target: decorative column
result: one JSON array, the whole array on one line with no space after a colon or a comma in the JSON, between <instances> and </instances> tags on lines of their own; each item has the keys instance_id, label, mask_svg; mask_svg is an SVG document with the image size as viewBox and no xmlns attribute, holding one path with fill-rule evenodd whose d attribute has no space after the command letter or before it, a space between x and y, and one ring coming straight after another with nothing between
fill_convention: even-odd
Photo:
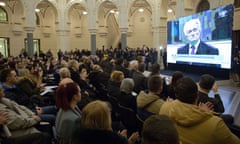
<instances>
[{"instance_id":1,"label":"decorative column","mask_svg":"<svg viewBox=\"0 0 240 144\"><path fill-rule=\"evenodd\" d=\"M57 48L62 50L63 52L71 50L70 49L70 45L69 43L70 39L69 32L70 34L69 30L58 30L56 31L58 38Z\"/></svg>"},{"instance_id":2,"label":"decorative column","mask_svg":"<svg viewBox=\"0 0 240 144\"><path fill-rule=\"evenodd\" d=\"M25 25L24 30L26 31L27 39L27 51L29 56L33 56L34 55L33 38L33 33L35 29L36 25L35 20L36 19L35 12L35 7L38 1L36 0L28 1L30 0L24 0L22 1L26 12L25 15Z\"/></svg>"},{"instance_id":3,"label":"decorative column","mask_svg":"<svg viewBox=\"0 0 240 144\"><path fill-rule=\"evenodd\" d=\"M25 29L27 36L27 51L29 56L33 56L34 55L34 51L33 38L33 34L34 28L28 28L30 27L26 28Z\"/></svg>"},{"instance_id":4,"label":"decorative column","mask_svg":"<svg viewBox=\"0 0 240 144\"><path fill-rule=\"evenodd\" d=\"M91 45L90 43L91 49L91 53L92 55L96 55L96 34L97 30L96 26L97 16L96 8L97 10L96 5L96 0L89 0L87 1L88 9L88 28L90 29L88 29L90 33L90 39Z\"/></svg>"},{"instance_id":5,"label":"decorative column","mask_svg":"<svg viewBox=\"0 0 240 144\"><path fill-rule=\"evenodd\" d=\"M178 18L184 16L185 16L185 4L184 6L185 1L183 0L177 0L176 3L176 18Z\"/></svg>"},{"instance_id":6,"label":"decorative column","mask_svg":"<svg viewBox=\"0 0 240 144\"><path fill-rule=\"evenodd\" d=\"M158 62L161 66L162 69L164 67L163 64L161 52L162 51L166 48L167 36L167 26L166 28L167 22L167 1L163 0L159 0L161 1L153 1L155 2L154 4L152 17L153 21L152 32L153 30L153 43L154 49L155 47L158 52Z\"/></svg>"},{"instance_id":7,"label":"decorative column","mask_svg":"<svg viewBox=\"0 0 240 144\"><path fill-rule=\"evenodd\" d=\"M121 34L121 49L125 49L127 46L127 39L128 23L128 2L129 4L128 0L121 0L117 1L117 4L119 8L119 26Z\"/></svg>"},{"instance_id":8,"label":"decorative column","mask_svg":"<svg viewBox=\"0 0 240 144\"><path fill-rule=\"evenodd\" d=\"M127 46L127 28L120 28L121 34L121 49L125 49Z\"/></svg>"},{"instance_id":9,"label":"decorative column","mask_svg":"<svg viewBox=\"0 0 240 144\"><path fill-rule=\"evenodd\" d=\"M70 23L68 21L68 11L66 11L66 6L67 2L66 0L62 0L60 1L59 1L57 6L58 14L56 25L57 28L56 32L58 37L57 49L60 49L63 51L69 51L70 49L70 44L69 44L70 39L69 32L70 34L70 29L69 25ZM55 50L57 51L59 50Z\"/></svg>"},{"instance_id":10,"label":"decorative column","mask_svg":"<svg viewBox=\"0 0 240 144\"><path fill-rule=\"evenodd\" d=\"M96 29L89 29L91 37L89 38L91 38L90 43L91 41L90 47L91 45L91 53L92 55L96 55Z\"/></svg>"}]
</instances>

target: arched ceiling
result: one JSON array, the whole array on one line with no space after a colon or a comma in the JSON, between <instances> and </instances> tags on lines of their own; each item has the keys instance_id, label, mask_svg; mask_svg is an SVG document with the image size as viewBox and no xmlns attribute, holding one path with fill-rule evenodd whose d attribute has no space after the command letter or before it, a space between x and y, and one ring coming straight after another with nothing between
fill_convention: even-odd
<instances>
[{"instance_id":1,"label":"arched ceiling","mask_svg":"<svg viewBox=\"0 0 240 144\"><path fill-rule=\"evenodd\" d=\"M148 13L152 13L152 11L151 7L147 1L145 0L138 0L134 1L134 2L130 8L129 12L129 16L132 16L135 12L141 8L148 11L150 12Z\"/></svg>"}]
</instances>

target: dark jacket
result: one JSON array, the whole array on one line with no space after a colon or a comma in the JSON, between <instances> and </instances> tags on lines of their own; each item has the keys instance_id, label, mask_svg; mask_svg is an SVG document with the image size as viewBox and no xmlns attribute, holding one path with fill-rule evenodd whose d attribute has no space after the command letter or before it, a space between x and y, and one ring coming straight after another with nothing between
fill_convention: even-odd
<instances>
[{"instance_id":1,"label":"dark jacket","mask_svg":"<svg viewBox=\"0 0 240 144\"><path fill-rule=\"evenodd\" d=\"M88 129L78 128L73 132L71 144L114 144L128 144L128 143L127 139L114 132L106 130L92 129Z\"/></svg>"},{"instance_id":2,"label":"dark jacket","mask_svg":"<svg viewBox=\"0 0 240 144\"><path fill-rule=\"evenodd\" d=\"M210 102L214 105L214 111L219 113L223 113L225 110L224 111L224 106L220 96L219 94L214 95L214 98L209 97L207 94L200 92L199 93L199 98L198 103L200 102L205 103L209 101Z\"/></svg>"},{"instance_id":3,"label":"dark jacket","mask_svg":"<svg viewBox=\"0 0 240 144\"><path fill-rule=\"evenodd\" d=\"M121 105L129 108L135 111L136 113L137 111L137 109L136 96L134 96L130 93L128 94L124 92L121 92L119 97L117 97L119 104L121 104Z\"/></svg>"},{"instance_id":4,"label":"dark jacket","mask_svg":"<svg viewBox=\"0 0 240 144\"><path fill-rule=\"evenodd\" d=\"M142 90L146 90L147 88L147 79L142 73L137 71L133 71L132 76L132 77L134 81L134 86L135 84L134 88L134 92L138 93Z\"/></svg>"},{"instance_id":5,"label":"dark jacket","mask_svg":"<svg viewBox=\"0 0 240 144\"><path fill-rule=\"evenodd\" d=\"M120 84L122 83L117 83L110 80L109 79L107 89L108 89L108 93L111 97L112 96L116 98L120 96Z\"/></svg>"},{"instance_id":6,"label":"dark jacket","mask_svg":"<svg viewBox=\"0 0 240 144\"><path fill-rule=\"evenodd\" d=\"M215 48L201 41L199 44L196 54L201 55L217 55L219 54L218 49ZM189 44L188 44L184 46L180 48L179 48L177 53L180 54L188 54L189 52Z\"/></svg>"},{"instance_id":7,"label":"dark jacket","mask_svg":"<svg viewBox=\"0 0 240 144\"><path fill-rule=\"evenodd\" d=\"M9 86L2 85L3 90L4 88L5 97L10 99L11 100L12 100L21 105L23 105L31 109L34 108L34 104L31 102L31 98L16 86L12 87L7 87Z\"/></svg>"},{"instance_id":8,"label":"dark jacket","mask_svg":"<svg viewBox=\"0 0 240 144\"><path fill-rule=\"evenodd\" d=\"M23 77L24 78L20 78L16 85L30 97L34 95L38 95L40 94L40 90L34 82L27 78Z\"/></svg>"}]
</instances>

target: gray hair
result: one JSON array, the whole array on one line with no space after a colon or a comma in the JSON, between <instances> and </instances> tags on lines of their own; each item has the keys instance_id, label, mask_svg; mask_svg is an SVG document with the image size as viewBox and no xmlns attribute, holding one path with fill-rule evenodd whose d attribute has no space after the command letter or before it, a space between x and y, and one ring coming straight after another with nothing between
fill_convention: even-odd
<instances>
[{"instance_id":1,"label":"gray hair","mask_svg":"<svg viewBox=\"0 0 240 144\"><path fill-rule=\"evenodd\" d=\"M134 82L132 78L126 78L122 80L120 87L120 91L123 92L127 93L127 94L131 93L134 87Z\"/></svg>"}]
</instances>

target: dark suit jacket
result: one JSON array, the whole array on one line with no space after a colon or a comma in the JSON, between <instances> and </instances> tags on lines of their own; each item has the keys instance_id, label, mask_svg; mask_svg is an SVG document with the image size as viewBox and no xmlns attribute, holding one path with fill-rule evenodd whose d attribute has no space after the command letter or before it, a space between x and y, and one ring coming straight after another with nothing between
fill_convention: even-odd
<instances>
[{"instance_id":1,"label":"dark suit jacket","mask_svg":"<svg viewBox=\"0 0 240 144\"><path fill-rule=\"evenodd\" d=\"M214 105L214 111L219 113L223 113L225 109L224 110L224 106L223 103L219 94L214 95L214 98L209 97L208 95L199 91L199 98L198 103L200 102L205 103L209 101L210 102Z\"/></svg>"},{"instance_id":2,"label":"dark suit jacket","mask_svg":"<svg viewBox=\"0 0 240 144\"><path fill-rule=\"evenodd\" d=\"M196 54L203 55L218 55L219 53L218 49L211 46L201 41L198 47ZM189 44L186 45L178 49L177 54L188 54L189 52Z\"/></svg>"},{"instance_id":3,"label":"dark suit jacket","mask_svg":"<svg viewBox=\"0 0 240 144\"><path fill-rule=\"evenodd\" d=\"M196 54L199 55L218 55L219 53L218 49L211 46L201 41L200 41ZM186 45L178 49L177 54L189 54L189 44L186 44ZM192 62L191 65L199 66L214 67L218 68L222 66L219 64L212 64L198 63L194 62L193 64ZM182 64L190 64L189 62L182 62L178 61L175 63Z\"/></svg>"}]
</instances>

